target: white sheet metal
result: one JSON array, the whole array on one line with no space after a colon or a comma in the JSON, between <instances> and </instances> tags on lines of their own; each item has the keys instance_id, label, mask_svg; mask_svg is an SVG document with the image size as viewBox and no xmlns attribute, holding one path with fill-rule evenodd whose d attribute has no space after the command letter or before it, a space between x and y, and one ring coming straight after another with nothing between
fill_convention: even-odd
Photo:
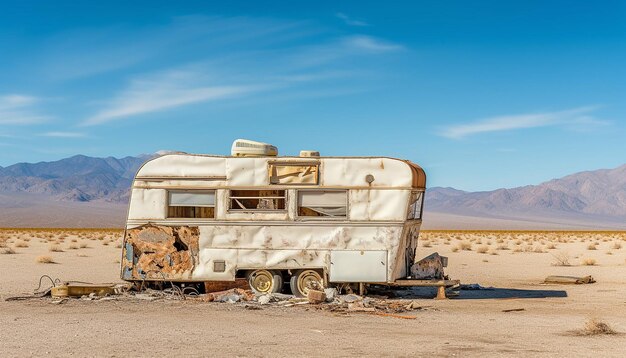
<instances>
[{"instance_id":1,"label":"white sheet metal","mask_svg":"<svg viewBox=\"0 0 626 358\"><path fill-rule=\"evenodd\" d=\"M330 256L330 267L329 278L330 282L387 282L387 251L363 251L331 251Z\"/></svg>"}]
</instances>

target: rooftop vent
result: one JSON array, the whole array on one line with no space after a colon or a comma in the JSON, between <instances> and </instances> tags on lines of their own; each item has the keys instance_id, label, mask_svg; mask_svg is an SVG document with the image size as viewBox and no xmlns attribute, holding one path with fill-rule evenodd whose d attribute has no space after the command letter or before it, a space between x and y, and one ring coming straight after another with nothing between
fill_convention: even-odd
<instances>
[{"instance_id":1,"label":"rooftop vent","mask_svg":"<svg viewBox=\"0 0 626 358\"><path fill-rule=\"evenodd\" d=\"M272 156L278 156L278 151L276 147L272 145L265 143L259 142L243 139L238 139L233 142L231 149L231 155L237 157L249 157Z\"/></svg>"},{"instance_id":2,"label":"rooftop vent","mask_svg":"<svg viewBox=\"0 0 626 358\"><path fill-rule=\"evenodd\" d=\"M300 153L300 157L320 157L320 155L319 151L305 150L301 150Z\"/></svg>"}]
</instances>

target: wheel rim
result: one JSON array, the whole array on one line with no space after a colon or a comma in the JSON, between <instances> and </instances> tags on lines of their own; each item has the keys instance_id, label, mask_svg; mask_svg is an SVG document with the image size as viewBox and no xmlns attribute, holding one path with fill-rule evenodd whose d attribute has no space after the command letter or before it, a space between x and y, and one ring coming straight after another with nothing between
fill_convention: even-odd
<instances>
[{"instance_id":1,"label":"wheel rim","mask_svg":"<svg viewBox=\"0 0 626 358\"><path fill-rule=\"evenodd\" d=\"M309 291L311 286L316 284L320 287L323 287L323 282L321 277L317 271L311 270L305 270L298 275L298 289L305 297Z\"/></svg>"},{"instance_id":2,"label":"wheel rim","mask_svg":"<svg viewBox=\"0 0 626 358\"><path fill-rule=\"evenodd\" d=\"M273 285L273 275L268 271L264 270L255 271L252 275L252 280L250 280L250 284L255 291L263 293L271 292Z\"/></svg>"}]
</instances>

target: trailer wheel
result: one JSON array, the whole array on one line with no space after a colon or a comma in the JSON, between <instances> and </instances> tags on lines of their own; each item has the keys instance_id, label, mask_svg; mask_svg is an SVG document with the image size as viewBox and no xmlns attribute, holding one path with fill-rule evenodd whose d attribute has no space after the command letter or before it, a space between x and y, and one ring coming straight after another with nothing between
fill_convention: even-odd
<instances>
[{"instance_id":1,"label":"trailer wheel","mask_svg":"<svg viewBox=\"0 0 626 358\"><path fill-rule=\"evenodd\" d=\"M279 271L263 270L256 270L250 272L247 277L250 288L256 293L262 294L271 293L277 293L281 291L283 284L283 280L281 275Z\"/></svg>"},{"instance_id":2,"label":"trailer wheel","mask_svg":"<svg viewBox=\"0 0 626 358\"><path fill-rule=\"evenodd\" d=\"M325 286L322 278L319 272L315 270L307 269L309 270L302 270L296 271L290 279L290 284L291 292L297 297L306 297L310 288L317 288L321 289Z\"/></svg>"}]
</instances>

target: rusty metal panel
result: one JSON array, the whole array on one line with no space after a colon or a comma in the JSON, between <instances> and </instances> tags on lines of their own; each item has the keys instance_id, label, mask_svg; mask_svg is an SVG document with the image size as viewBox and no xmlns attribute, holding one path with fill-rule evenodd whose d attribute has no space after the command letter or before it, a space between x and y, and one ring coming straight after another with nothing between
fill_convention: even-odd
<instances>
[{"instance_id":1,"label":"rusty metal panel","mask_svg":"<svg viewBox=\"0 0 626 358\"><path fill-rule=\"evenodd\" d=\"M330 253L330 265L329 278L330 282L387 282L387 251L380 250L372 251L361 250L357 251L342 251L337 250Z\"/></svg>"}]
</instances>

